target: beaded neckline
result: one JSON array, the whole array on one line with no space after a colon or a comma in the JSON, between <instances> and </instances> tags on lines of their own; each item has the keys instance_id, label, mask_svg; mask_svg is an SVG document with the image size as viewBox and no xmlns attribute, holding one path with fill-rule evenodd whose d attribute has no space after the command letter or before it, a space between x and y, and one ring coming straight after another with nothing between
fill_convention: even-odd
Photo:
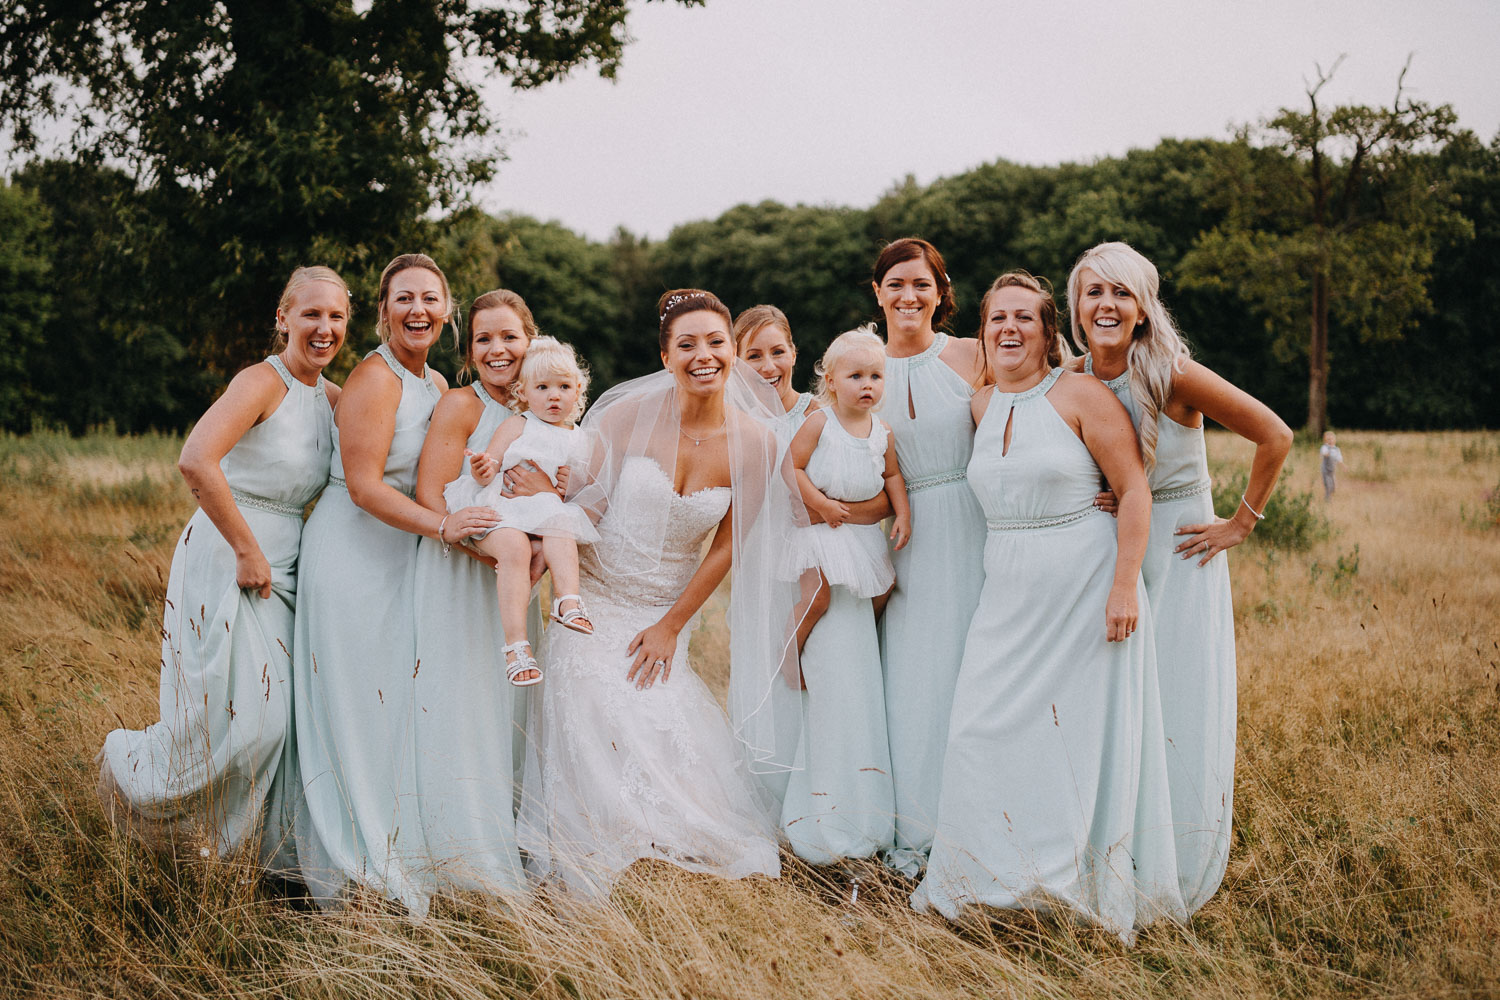
<instances>
[{"instance_id":1,"label":"beaded neckline","mask_svg":"<svg viewBox=\"0 0 1500 1000\"><path fill-rule=\"evenodd\" d=\"M947 342L947 334L941 331L936 331L933 343L927 348L915 355L903 358L888 358L889 361L904 362L911 368L915 368L925 364L938 357Z\"/></svg>"},{"instance_id":2,"label":"beaded neckline","mask_svg":"<svg viewBox=\"0 0 1500 1000\"><path fill-rule=\"evenodd\" d=\"M496 407L504 410L507 412L513 412L509 407L497 400L487 391L479 381L474 381L471 385L476 395L486 407Z\"/></svg>"},{"instance_id":3,"label":"beaded neckline","mask_svg":"<svg viewBox=\"0 0 1500 1000\"><path fill-rule=\"evenodd\" d=\"M1128 367L1121 375L1109 380L1100 379L1110 390L1117 391L1129 387L1130 383ZM1093 376L1093 367L1092 354L1086 355L1084 372Z\"/></svg>"},{"instance_id":4,"label":"beaded neckline","mask_svg":"<svg viewBox=\"0 0 1500 1000\"><path fill-rule=\"evenodd\" d=\"M802 416L806 411L811 402L812 398L811 393L804 393L799 394L798 400L791 409L785 412L785 418L790 419Z\"/></svg>"},{"instance_id":5,"label":"beaded neckline","mask_svg":"<svg viewBox=\"0 0 1500 1000\"><path fill-rule=\"evenodd\" d=\"M1038 384L1028 389L1018 393L1005 393L997 387L996 392L1000 395L1010 396L1011 406L1044 394L1053 386L1063 373L1063 369L1058 367L1050 370L1049 374Z\"/></svg>"}]
</instances>

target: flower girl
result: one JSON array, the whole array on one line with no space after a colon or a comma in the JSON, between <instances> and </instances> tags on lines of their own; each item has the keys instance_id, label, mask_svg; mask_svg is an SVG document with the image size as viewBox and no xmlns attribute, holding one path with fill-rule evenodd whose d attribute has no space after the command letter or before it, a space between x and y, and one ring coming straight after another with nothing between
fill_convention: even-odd
<instances>
[{"instance_id":1,"label":"flower girl","mask_svg":"<svg viewBox=\"0 0 1500 1000\"><path fill-rule=\"evenodd\" d=\"M889 592L895 578L881 527L848 523L848 503L872 499L884 489L896 514L891 537L899 550L911 537L911 512L888 424L873 415L883 399L884 345L870 327L845 332L833 341L816 369L819 378L817 398L825 407L809 415L789 447L805 504L825 522L799 529L794 558L795 570L817 569L830 592L828 610L809 636L802 658L806 719L783 807L782 826L797 855L815 864L871 856L894 843L894 803L875 613L872 600Z\"/></svg>"},{"instance_id":2,"label":"flower girl","mask_svg":"<svg viewBox=\"0 0 1500 1000\"><path fill-rule=\"evenodd\" d=\"M503 647L507 677L516 687L539 683L542 675L525 634L526 604L530 589L531 537L539 537L543 559L552 574L556 596L552 603L551 619L574 631L591 634L594 629L578 595L579 583L578 541L593 542L600 536L583 510L548 491L529 496L504 496L504 480L496 474L530 460L556 483L559 469L574 462L582 445L575 426L585 404L588 377L572 347L548 336L534 337L524 357L513 404L518 412L501 423L483 453L469 453L473 477L460 477L445 487L444 496L449 513L471 506L489 506L501 516L500 526L471 540L477 549L495 558L501 625L509 642Z\"/></svg>"}]
</instances>

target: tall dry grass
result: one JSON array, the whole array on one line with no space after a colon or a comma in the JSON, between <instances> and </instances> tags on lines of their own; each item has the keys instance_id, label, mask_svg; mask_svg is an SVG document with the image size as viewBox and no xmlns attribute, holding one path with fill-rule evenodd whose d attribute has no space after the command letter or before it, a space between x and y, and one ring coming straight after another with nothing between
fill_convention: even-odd
<instances>
[{"instance_id":1,"label":"tall dry grass","mask_svg":"<svg viewBox=\"0 0 1500 1000\"><path fill-rule=\"evenodd\" d=\"M373 900L335 915L317 913L241 859L205 857L191 844L156 854L112 833L93 797L94 755L108 729L155 721L159 608L173 542L191 507L172 470L174 439L0 438L0 643L5 665L0 711L0 994L60 997L887 997L1151 997L1500 996L1500 532L1486 516L1486 496L1500 483L1500 439L1491 434L1341 434L1348 465L1328 516L1329 535L1303 552L1252 542L1233 555L1240 662L1240 716L1236 832L1225 888L1186 928L1155 926L1129 951L1103 933L1054 920L1000 913L956 928L907 910L902 880L865 867L859 904L847 904L847 875L788 863L784 878L730 883L656 864L637 867L603 908L467 898L444 902L418 927ZM1299 447L1284 489L1318 492L1315 452ZM1249 453L1239 440L1214 436L1210 449L1222 472L1242 466ZM722 645L722 626L709 622L696 647L711 658Z\"/></svg>"}]
</instances>

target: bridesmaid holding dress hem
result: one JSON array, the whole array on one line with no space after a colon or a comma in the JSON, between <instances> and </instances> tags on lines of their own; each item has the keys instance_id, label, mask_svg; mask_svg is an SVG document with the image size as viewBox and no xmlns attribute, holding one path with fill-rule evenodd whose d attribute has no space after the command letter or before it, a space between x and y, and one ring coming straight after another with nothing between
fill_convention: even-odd
<instances>
[{"instance_id":1,"label":"bridesmaid holding dress hem","mask_svg":"<svg viewBox=\"0 0 1500 1000\"><path fill-rule=\"evenodd\" d=\"M305 507L328 482L333 404L340 390L320 374L343 346L350 309L348 286L327 267L303 267L291 274L275 313L281 352L242 371L196 424L184 445L178 466L200 505L178 541L166 590L159 699L160 721L142 731L112 731L100 752L100 792L110 817L149 839L199 835L218 855L228 853L259 834L261 863L281 873L295 870L290 824L300 790L292 745L291 647L297 590L297 561Z\"/></svg>"}]
</instances>

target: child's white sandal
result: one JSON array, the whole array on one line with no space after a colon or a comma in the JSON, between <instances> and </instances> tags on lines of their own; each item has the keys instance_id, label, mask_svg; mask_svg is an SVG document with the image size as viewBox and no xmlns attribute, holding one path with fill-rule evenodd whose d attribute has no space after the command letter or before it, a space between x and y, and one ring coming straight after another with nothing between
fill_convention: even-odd
<instances>
[{"instance_id":1,"label":"child's white sandal","mask_svg":"<svg viewBox=\"0 0 1500 1000\"><path fill-rule=\"evenodd\" d=\"M525 687L535 685L543 679L541 670L536 659L532 654L529 640L522 640L502 646L502 654L514 653L516 658L512 661L508 660L506 666L506 678L515 687ZM519 674L534 670L536 676L528 679L519 679Z\"/></svg>"},{"instance_id":2,"label":"child's white sandal","mask_svg":"<svg viewBox=\"0 0 1500 1000\"><path fill-rule=\"evenodd\" d=\"M588 620L588 616L580 596L576 594L568 594L556 597L552 602L550 617L552 621L556 622L566 628L587 635L593 635L593 625ZM560 611L561 603L569 600L576 602L575 607L565 612Z\"/></svg>"}]
</instances>

